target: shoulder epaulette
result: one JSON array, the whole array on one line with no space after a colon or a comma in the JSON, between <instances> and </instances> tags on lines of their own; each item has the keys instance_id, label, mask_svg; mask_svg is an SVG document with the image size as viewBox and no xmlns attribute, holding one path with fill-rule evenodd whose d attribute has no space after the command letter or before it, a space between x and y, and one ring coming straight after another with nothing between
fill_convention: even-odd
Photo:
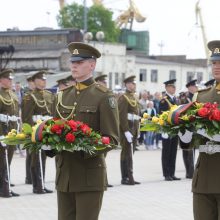
<instances>
[{"instance_id":1,"label":"shoulder epaulette","mask_svg":"<svg viewBox=\"0 0 220 220\"><path fill-rule=\"evenodd\" d=\"M206 88L198 90L198 94L200 92L206 91L211 89L213 87L208 87L210 88Z\"/></svg>"},{"instance_id":2,"label":"shoulder epaulette","mask_svg":"<svg viewBox=\"0 0 220 220\"><path fill-rule=\"evenodd\" d=\"M59 90L59 91L63 91L72 89L72 88L76 86L70 85L64 88Z\"/></svg>"},{"instance_id":3,"label":"shoulder epaulette","mask_svg":"<svg viewBox=\"0 0 220 220\"><path fill-rule=\"evenodd\" d=\"M110 90L104 86L103 86L99 84L97 82L95 87L101 91L104 92L106 92Z\"/></svg>"},{"instance_id":4,"label":"shoulder epaulette","mask_svg":"<svg viewBox=\"0 0 220 220\"><path fill-rule=\"evenodd\" d=\"M52 92L46 89L44 91L51 94Z\"/></svg>"}]
</instances>

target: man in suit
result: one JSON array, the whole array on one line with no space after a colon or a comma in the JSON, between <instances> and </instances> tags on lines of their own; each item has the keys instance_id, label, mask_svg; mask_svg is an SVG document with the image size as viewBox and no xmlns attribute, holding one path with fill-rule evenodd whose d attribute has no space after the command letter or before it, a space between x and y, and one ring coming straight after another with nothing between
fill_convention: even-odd
<instances>
[{"instance_id":1,"label":"man in suit","mask_svg":"<svg viewBox=\"0 0 220 220\"><path fill-rule=\"evenodd\" d=\"M0 72L0 82L1 86L0 93L0 136L4 136L8 134L12 129L17 129L18 122L20 124L19 111L19 103L18 99L16 95L12 90L12 80L13 78L12 73L15 71L12 69L5 69ZM0 145L0 197L8 198L14 196L19 196L19 194L15 193L9 188L11 187L10 180L10 166L13 156L15 150L15 146L6 146L3 142Z\"/></svg>"},{"instance_id":2,"label":"man in suit","mask_svg":"<svg viewBox=\"0 0 220 220\"><path fill-rule=\"evenodd\" d=\"M101 55L97 49L87 44L76 42L71 42L68 46L71 56L71 69L72 75L76 80L76 85L67 88L59 92L55 104L55 111L54 116L68 120L72 119L78 121L88 124L94 131L98 131L103 135L110 137L111 143L118 144L119 128L118 109L117 102L113 93L105 87L95 82L93 75L96 65L96 61ZM104 191L107 189L106 166L104 153L113 148L109 148L102 151L97 151L94 156L83 152L73 152L63 151L56 156L56 164L57 168L56 177L56 183L58 207L58 220L98 220L99 213L101 208Z\"/></svg>"},{"instance_id":3,"label":"man in suit","mask_svg":"<svg viewBox=\"0 0 220 220\"><path fill-rule=\"evenodd\" d=\"M178 141L178 136L170 137L166 133L162 133L162 165L163 175L166 181L181 180L175 176L175 170L176 160ZM166 92L164 96L161 100L159 104L159 114L163 113L162 112L170 110L171 106L177 104L176 97L175 98L176 87L175 85L176 79L172 79L165 82L164 83Z\"/></svg>"},{"instance_id":4,"label":"man in suit","mask_svg":"<svg viewBox=\"0 0 220 220\"><path fill-rule=\"evenodd\" d=\"M121 153L120 161L121 169L121 184L126 185L131 185L140 184L140 182L135 181L133 175L133 154L135 150L137 143L139 129L140 113L139 102L135 96L136 86L135 76L134 75L127 77L124 81L126 89L125 93L119 97L118 101L119 107L120 130L120 143L122 148Z\"/></svg>"},{"instance_id":5,"label":"man in suit","mask_svg":"<svg viewBox=\"0 0 220 220\"><path fill-rule=\"evenodd\" d=\"M27 123L33 126L33 125L37 123L37 120L41 120L43 121L51 118L53 98L54 98L52 93L45 89L46 85L46 77L47 71L41 70L32 75L32 78L35 85L35 90L31 92L26 93L23 98L21 107L22 111L22 122ZM31 176L33 188L33 193L37 194L52 193L52 190L50 190L45 187L44 180L45 175L46 157L44 150L40 150L39 152L30 152L30 166Z\"/></svg>"}]
</instances>

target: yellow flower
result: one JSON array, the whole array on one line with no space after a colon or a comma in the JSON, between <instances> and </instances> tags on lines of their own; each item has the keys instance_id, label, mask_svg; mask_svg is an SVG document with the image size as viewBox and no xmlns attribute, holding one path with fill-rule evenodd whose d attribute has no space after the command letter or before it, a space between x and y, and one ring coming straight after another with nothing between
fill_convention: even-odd
<instances>
[{"instance_id":1,"label":"yellow flower","mask_svg":"<svg viewBox=\"0 0 220 220\"><path fill-rule=\"evenodd\" d=\"M14 129L12 129L11 132L16 134L18 132Z\"/></svg>"},{"instance_id":2,"label":"yellow flower","mask_svg":"<svg viewBox=\"0 0 220 220\"><path fill-rule=\"evenodd\" d=\"M169 111L166 111L162 113L159 117L160 119L167 120L169 113Z\"/></svg>"},{"instance_id":3,"label":"yellow flower","mask_svg":"<svg viewBox=\"0 0 220 220\"><path fill-rule=\"evenodd\" d=\"M173 105L172 107L171 105L170 111L173 111L177 109L179 107L177 105Z\"/></svg>"},{"instance_id":4,"label":"yellow flower","mask_svg":"<svg viewBox=\"0 0 220 220\"><path fill-rule=\"evenodd\" d=\"M148 113L144 113L143 115L143 119L144 118L146 119L150 117Z\"/></svg>"},{"instance_id":5,"label":"yellow flower","mask_svg":"<svg viewBox=\"0 0 220 220\"><path fill-rule=\"evenodd\" d=\"M164 125L165 121L164 120L159 118L159 123L162 127Z\"/></svg>"},{"instance_id":6,"label":"yellow flower","mask_svg":"<svg viewBox=\"0 0 220 220\"><path fill-rule=\"evenodd\" d=\"M152 117L152 122L154 123L158 123L159 122L159 118L155 116Z\"/></svg>"},{"instance_id":7,"label":"yellow flower","mask_svg":"<svg viewBox=\"0 0 220 220\"><path fill-rule=\"evenodd\" d=\"M41 124L43 121L40 119L36 121L37 124Z\"/></svg>"},{"instance_id":8,"label":"yellow flower","mask_svg":"<svg viewBox=\"0 0 220 220\"><path fill-rule=\"evenodd\" d=\"M9 132L7 136L10 138L13 137L17 136L16 135L16 133L10 132Z\"/></svg>"},{"instance_id":9,"label":"yellow flower","mask_svg":"<svg viewBox=\"0 0 220 220\"><path fill-rule=\"evenodd\" d=\"M143 124L146 120L143 118L141 118L141 124Z\"/></svg>"},{"instance_id":10,"label":"yellow flower","mask_svg":"<svg viewBox=\"0 0 220 220\"><path fill-rule=\"evenodd\" d=\"M198 109L202 108L204 104L202 103L195 102L196 108Z\"/></svg>"},{"instance_id":11,"label":"yellow flower","mask_svg":"<svg viewBox=\"0 0 220 220\"><path fill-rule=\"evenodd\" d=\"M189 117L186 115L184 115L180 118L185 121L189 121Z\"/></svg>"},{"instance_id":12,"label":"yellow flower","mask_svg":"<svg viewBox=\"0 0 220 220\"><path fill-rule=\"evenodd\" d=\"M25 137L27 136L23 133L18 133L16 136L16 138L23 139L27 138Z\"/></svg>"}]
</instances>

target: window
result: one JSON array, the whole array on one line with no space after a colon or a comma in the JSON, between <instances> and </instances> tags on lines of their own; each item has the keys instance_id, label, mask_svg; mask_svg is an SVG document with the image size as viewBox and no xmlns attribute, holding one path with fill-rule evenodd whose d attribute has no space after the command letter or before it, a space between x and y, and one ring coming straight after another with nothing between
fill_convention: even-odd
<instances>
[{"instance_id":1,"label":"window","mask_svg":"<svg viewBox=\"0 0 220 220\"><path fill-rule=\"evenodd\" d=\"M203 72L197 72L197 83L201 83L202 80L203 82Z\"/></svg>"},{"instance_id":2,"label":"window","mask_svg":"<svg viewBox=\"0 0 220 220\"><path fill-rule=\"evenodd\" d=\"M140 69L139 77L139 81L142 82L146 82L147 80L147 70L145 69Z\"/></svg>"},{"instance_id":3,"label":"window","mask_svg":"<svg viewBox=\"0 0 220 220\"><path fill-rule=\"evenodd\" d=\"M151 82L158 82L158 70L153 69L152 71L151 69Z\"/></svg>"},{"instance_id":4,"label":"window","mask_svg":"<svg viewBox=\"0 0 220 220\"><path fill-rule=\"evenodd\" d=\"M187 72L187 77L186 82L189 82L193 80L195 75L195 73L193 72Z\"/></svg>"},{"instance_id":5,"label":"window","mask_svg":"<svg viewBox=\"0 0 220 220\"><path fill-rule=\"evenodd\" d=\"M119 83L119 75L116 71L115 76L115 85L118 85Z\"/></svg>"},{"instance_id":6,"label":"window","mask_svg":"<svg viewBox=\"0 0 220 220\"><path fill-rule=\"evenodd\" d=\"M175 79L176 79L176 71L174 70L170 70L169 73L169 78L170 80Z\"/></svg>"}]
</instances>

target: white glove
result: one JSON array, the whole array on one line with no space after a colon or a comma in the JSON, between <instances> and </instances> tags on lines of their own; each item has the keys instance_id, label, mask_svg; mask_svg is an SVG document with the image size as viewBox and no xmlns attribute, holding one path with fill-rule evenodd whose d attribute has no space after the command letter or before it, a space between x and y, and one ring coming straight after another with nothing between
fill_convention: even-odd
<instances>
[{"instance_id":1,"label":"white glove","mask_svg":"<svg viewBox=\"0 0 220 220\"><path fill-rule=\"evenodd\" d=\"M168 139L169 137L170 136L166 133L162 133L161 136L163 139Z\"/></svg>"},{"instance_id":2,"label":"white glove","mask_svg":"<svg viewBox=\"0 0 220 220\"><path fill-rule=\"evenodd\" d=\"M205 129L200 129L196 132L199 134L207 138L212 141L220 142L220 134L213 135L212 137L208 135L205 131Z\"/></svg>"},{"instance_id":3,"label":"white glove","mask_svg":"<svg viewBox=\"0 0 220 220\"><path fill-rule=\"evenodd\" d=\"M131 143L132 143L133 136L130 131L128 131L124 132L124 133L128 142Z\"/></svg>"},{"instance_id":4,"label":"white glove","mask_svg":"<svg viewBox=\"0 0 220 220\"><path fill-rule=\"evenodd\" d=\"M51 150L51 146L49 145L42 145L41 148L43 150Z\"/></svg>"},{"instance_id":5,"label":"white glove","mask_svg":"<svg viewBox=\"0 0 220 220\"><path fill-rule=\"evenodd\" d=\"M186 143L190 143L192 140L192 138L193 132L191 132L188 130L187 129L183 135L179 130L178 135L179 137L182 142Z\"/></svg>"},{"instance_id":6,"label":"white glove","mask_svg":"<svg viewBox=\"0 0 220 220\"><path fill-rule=\"evenodd\" d=\"M5 136L1 135L3 136L0 136L0 143L2 147L6 147L7 145L2 141L1 140L5 138Z\"/></svg>"},{"instance_id":7,"label":"white glove","mask_svg":"<svg viewBox=\"0 0 220 220\"><path fill-rule=\"evenodd\" d=\"M0 143L2 147L6 147L7 145L3 142L1 141Z\"/></svg>"}]
</instances>

